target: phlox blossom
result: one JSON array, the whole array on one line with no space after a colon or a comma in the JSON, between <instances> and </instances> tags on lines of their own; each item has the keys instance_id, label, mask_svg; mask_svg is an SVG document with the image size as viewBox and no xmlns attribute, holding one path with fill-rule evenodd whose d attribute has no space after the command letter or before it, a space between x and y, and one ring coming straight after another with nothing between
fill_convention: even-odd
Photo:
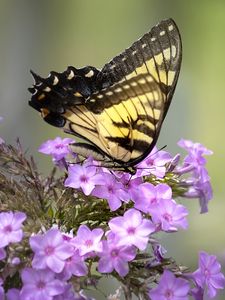
<instances>
[{"instance_id":1,"label":"phlox blossom","mask_svg":"<svg viewBox=\"0 0 225 300\"><path fill-rule=\"evenodd\" d=\"M100 258L99 261L98 268L99 272L104 273L110 273L114 270L122 277L126 276L129 271L129 269L128 262L131 261L135 258L136 254L135 247L131 246L118 246L117 242L114 235L110 232L107 239L103 241L103 247L102 252L98 254Z\"/></svg>"},{"instance_id":2,"label":"phlox blossom","mask_svg":"<svg viewBox=\"0 0 225 300\"><path fill-rule=\"evenodd\" d=\"M161 230L168 231L175 231L179 228L187 229L188 225L188 223L186 217L188 213L187 209L182 205L178 204L173 200L166 199L161 201L160 201L157 207L157 209L149 209L149 213L151 214L152 220L154 224L159 226Z\"/></svg>"},{"instance_id":3,"label":"phlox blossom","mask_svg":"<svg viewBox=\"0 0 225 300\"><path fill-rule=\"evenodd\" d=\"M97 228L91 230L85 225L81 225L78 230L77 233L76 237L74 237L71 241L71 245L72 243L75 247L75 248L79 250L79 254L82 256L90 253L94 251L99 253L102 249L102 244L101 239L104 233L103 229Z\"/></svg>"},{"instance_id":4,"label":"phlox blossom","mask_svg":"<svg viewBox=\"0 0 225 300\"><path fill-rule=\"evenodd\" d=\"M102 174L97 172L97 168L95 166L87 165L81 165L75 164L77 165L73 165L69 166L68 171L68 176L64 184L67 187L77 188L75 189L81 188L85 195L90 195L95 187L96 185L104 183L103 182L103 178Z\"/></svg>"},{"instance_id":5,"label":"phlox blossom","mask_svg":"<svg viewBox=\"0 0 225 300\"><path fill-rule=\"evenodd\" d=\"M59 137L57 137L53 140L48 140L41 145L38 150L40 152L44 154L51 155L54 160L57 161L61 160L62 159L68 154L71 152L68 146L70 146L68 145L75 142L73 139L69 138L65 138L63 139Z\"/></svg>"},{"instance_id":6,"label":"phlox blossom","mask_svg":"<svg viewBox=\"0 0 225 300\"><path fill-rule=\"evenodd\" d=\"M188 281L184 279L180 278L176 278L174 274L168 270L164 270L164 272L160 279L159 283L157 287L149 291L149 295L151 299L152 300L189 300L189 295L188 297L189 289L190 289Z\"/></svg>"},{"instance_id":7,"label":"phlox blossom","mask_svg":"<svg viewBox=\"0 0 225 300\"><path fill-rule=\"evenodd\" d=\"M167 200L171 200L172 198L172 190L168 185L164 184L159 184L155 186L152 184L147 182L142 184L139 187L139 197L136 198L134 207L137 209L142 211L146 213L149 213L149 211L157 210L158 204L159 206L160 201Z\"/></svg>"},{"instance_id":8,"label":"phlox blossom","mask_svg":"<svg viewBox=\"0 0 225 300\"><path fill-rule=\"evenodd\" d=\"M92 195L96 196L97 197L107 199L110 209L113 211L117 210L122 204L122 201L127 202L131 199L128 193L124 187L123 184L117 181L114 175L107 173L103 173L104 178L104 182L100 185L96 186L94 190L92 191Z\"/></svg>"},{"instance_id":9,"label":"phlox blossom","mask_svg":"<svg viewBox=\"0 0 225 300\"><path fill-rule=\"evenodd\" d=\"M21 290L21 299L26 300L51 300L55 299L53 297L57 295L62 294L64 291L64 284L61 280L55 279L55 272L54 274L51 270L45 269L47 270L35 270L31 268L25 268L22 272L21 276L23 282L23 286Z\"/></svg>"},{"instance_id":10,"label":"phlox blossom","mask_svg":"<svg viewBox=\"0 0 225 300\"><path fill-rule=\"evenodd\" d=\"M207 291L207 295L211 298L215 297L217 292L217 289L224 289L225 287L225 278L223 274L221 272L221 267L218 261L217 260L216 256L212 255L210 255L206 252L202 251L199 256L199 268L193 273L193 277L197 284L200 288Z\"/></svg>"},{"instance_id":11,"label":"phlox blossom","mask_svg":"<svg viewBox=\"0 0 225 300\"><path fill-rule=\"evenodd\" d=\"M125 245L129 246L133 245L142 250L146 249L149 239L149 235L155 231L155 225L149 220L143 219L141 214L138 210L134 209L130 209L125 212L124 216L115 217L109 221L109 226L111 230L118 239L118 245Z\"/></svg>"},{"instance_id":12,"label":"phlox blossom","mask_svg":"<svg viewBox=\"0 0 225 300\"><path fill-rule=\"evenodd\" d=\"M23 236L23 232L21 228L23 223L26 218L26 217L25 213L20 212L16 212L14 213L10 211L11 212L1 212L0 215L0 248L2 248L6 246L11 243L16 243L21 241Z\"/></svg>"},{"instance_id":13,"label":"phlox blossom","mask_svg":"<svg viewBox=\"0 0 225 300\"><path fill-rule=\"evenodd\" d=\"M34 253L34 257L32 263L33 268L40 269L44 269L48 267L50 269L54 272L58 273L62 272L66 262L66 260L74 254L74 249L72 245L68 242L64 240L62 235L60 231L56 228L52 228L44 234L40 234L36 235L30 237L30 245Z\"/></svg>"}]
</instances>

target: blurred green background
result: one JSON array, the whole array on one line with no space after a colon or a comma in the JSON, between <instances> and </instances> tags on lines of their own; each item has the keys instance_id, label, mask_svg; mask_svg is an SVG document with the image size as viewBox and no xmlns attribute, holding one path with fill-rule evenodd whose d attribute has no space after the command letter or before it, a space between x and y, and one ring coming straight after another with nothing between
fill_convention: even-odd
<instances>
[{"instance_id":1,"label":"blurred green background","mask_svg":"<svg viewBox=\"0 0 225 300\"><path fill-rule=\"evenodd\" d=\"M47 173L51 166L51 159L37 152L37 148L43 141L63 135L60 131L44 123L36 112L28 106L29 94L27 89L33 82L29 72L29 68L46 77L51 70L62 71L69 65L79 67L90 65L100 68L114 56L118 54L162 19L172 17L179 26L183 42L183 62L179 80L172 104L166 119L157 146L168 145L167 150L174 154L181 150L175 145L181 137L202 143L214 151L214 155L208 158L208 169L211 176L214 190L214 198L209 207L209 214L200 215L197 201L193 200L184 202L190 210L189 221L189 230L173 234L165 234L161 236L161 242L168 249L168 253L181 263L190 266L192 270L196 268L198 253L201 249L211 253L217 254L221 262L225 265L225 218L224 153L225 105L224 93L225 77L224 71L225 35L225 1L140 0L107 1L103 0L69 0L65 1L55 0L22 0L18 1L6 0L0 0L0 116L4 116L4 121L0 126L0 136L10 143L15 144L16 137L20 137L22 144L35 158L43 173ZM221 293L216 299L225 299L225 292ZM106 298L98 294L97 300ZM109 286L113 292L113 285Z\"/></svg>"}]
</instances>

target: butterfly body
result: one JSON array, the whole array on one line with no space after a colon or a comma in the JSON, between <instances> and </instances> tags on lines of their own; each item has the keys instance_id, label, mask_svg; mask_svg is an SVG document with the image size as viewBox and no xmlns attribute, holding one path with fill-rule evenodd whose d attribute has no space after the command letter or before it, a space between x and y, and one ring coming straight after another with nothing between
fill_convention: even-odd
<instances>
[{"instance_id":1,"label":"butterfly body","mask_svg":"<svg viewBox=\"0 0 225 300\"><path fill-rule=\"evenodd\" d=\"M173 20L169 19L159 23L140 39L122 53L114 58L100 70L93 67L88 67L77 69L70 67L63 73L51 72L47 79L43 79L36 75L34 87L30 89L33 94L29 105L40 111L44 120L53 125L61 128L66 132L82 138L87 142L71 145L73 151L85 157L91 154L106 165L115 169L127 170L132 173L134 166L146 157L155 145L164 119L168 110L176 85L180 69L182 52L180 35L177 27Z\"/></svg>"}]
</instances>

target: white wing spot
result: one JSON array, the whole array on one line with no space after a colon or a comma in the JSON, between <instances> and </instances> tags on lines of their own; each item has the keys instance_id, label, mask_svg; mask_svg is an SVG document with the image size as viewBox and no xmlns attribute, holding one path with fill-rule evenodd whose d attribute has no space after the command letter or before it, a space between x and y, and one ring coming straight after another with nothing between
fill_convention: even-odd
<instances>
[{"instance_id":1,"label":"white wing spot","mask_svg":"<svg viewBox=\"0 0 225 300\"><path fill-rule=\"evenodd\" d=\"M110 91L105 94L108 96L114 95L113 94L113 92Z\"/></svg>"},{"instance_id":2,"label":"white wing spot","mask_svg":"<svg viewBox=\"0 0 225 300\"><path fill-rule=\"evenodd\" d=\"M138 83L143 84L147 83L145 82L147 81L143 78L142 78L138 80Z\"/></svg>"},{"instance_id":3,"label":"white wing spot","mask_svg":"<svg viewBox=\"0 0 225 300\"><path fill-rule=\"evenodd\" d=\"M111 70L115 68L117 66L114 64L110 66L110 68Z\"/></svg>"},{"instance_id":4,"label":"white wing spot","mask_svg":"<svg viewBox=\"0 0 225 300\"><path fill-rule=\"evenodd\" d=\"M168 26L168 30L171 31L175 28L174 27L172 24Z\"/></svg>"},{"instance_id":5,"label":"white wing spot","mask_svg":"<svg viewBox=\"0 0 225 300\"><path fill-rule=\"evenodd\" d=\"M85 73L85 77L89 78L93 76L94 75L94 71L92 70L90 70L86 75Z\"/></svg>"},{"instance_id":6,"label":"white wing spot","mask_svg":"<svg viewBox=\"0 0 225 300\"><path fill-rule=\"evenodd\" d=\"M150 76L147 76L146 78L148 82L152 82L153 80L154 79Z\"/></svg>"},{"instance_id":7,"label":"white wing spot","mask_svg":"<svg viewBox=\"0 0 225 300\"><path fill-rule=\"evenodd\" d=\"M153 42L157 39L154 37L150 39L152 40L151 41Z\"/></svg>"},{"instance_id":8,"label":"white wing spot","mask_svg":"<svg viewBox=\"0 0 225 300\"><path fill-rule=\"evenodd\" d=\"M43 89L43 91L48 92L52 91L51 90L51 88L49 87L47 87Z\"/></svg>"},{"instance_id":9,"label":"white wing spot","mask_svg":"<svg viewBox=\"0 0 225 300\"><path fill-rule=\"evenodd\" d=\"M125 89L129 89L131 87L128 85L124 85L123 88Z\"/></svg>"},{"instance_id":10,"label":"white wing spot","mask_svg":"<svg viewBox=\"0 0 225 300\"><path fill-rule=\"evenodd\" d=\"M137 83L135 82L131 82L131 86L133 86L133 87L137 86Z\"/></svg>"},{"instance_id":11,"label":"white wing spot","mask_svg":"<svg viewBox=\"0 0 225 300\"><path fill-rule=\"evenodd\" d=\"M98 96L96 97L100 99L104 97L103 96L102 94L98 94L100 95L96 95Z\"/></svg>"},{"instance_id":12,"label":"white wing spot","mask_svg":"<svg viewBox=\"0 0 225 300\"><path fill-rule=\"evenodd\" d=\"M72 72L72 69L67 77L68 80L71 80L75 75L73 71Z\"/></svg>"},{"instance_id":13,"label":"white wing spot","mask_svg":"<svg viewBox=\"0 0 225 300\"><path fill-rule=\"evenodd\" d=\"M122 92L122 89L121 88L117 88L116 87L115 92L118 93Z\"/></svg>"},{"instance_id":14,"label":"white wing spot","mask_svg":"<svg viewBox=\"0 0 225 300\"><path fill-rule=\"evenodd\" d=\"M137 52L135 49L132 53L132 55L135 55Z\"/></svg>"},{"instance_id":15,"label":"white wing spot","mask_svg":"<svg viewBox=\"0 0 225 300\"><path fill-rule=\"evenodd\" d=\"M144 48L148 45L145 43L143 45L142 43L142 48Z\"/></svg>"},{"instance_id":16,"label":"white wing spot","mask_svg":"<svg viewBox=\"0 0 225 300\"><path fill-rule=\"evenodd\" d=\"M176 56L176 52L177 50L175 46L173 44L171 48L172 48L172 57L175 58Z\"/></svg>"},{"instance_id":17,"label":"white wing spot","mask_svg":"<svg viewBox=\"0 0 225 300\"><path fill-rule=\"evenodd\" d=\"M126 59L128 58L124 57L122 59L123 62L127 60Z\"/></svg>"},{"instance_id":18,"label":"white wing spot","mask_svg":"<svg viewBox=\"0 0 225 300\"><path fill-rule=\"evenodd\" d=\"M160 33L160 37L161 36L165 35L165 31L161 31Z\"/></svg>"},{"instance_id":19,"label":"white wing spot","mask_svg":"<svg viewBox=\"0 0 225 300\"><path fill-rule=\"evenodd\" d=\"M93 99L88 100L93 103L96 101L96 100L92 98Z\"/></svg>"},{"instance_id":20,"label":"white wing spot","mask_svg":"<svg viewBox=\"0 0 225 300\"><path fill-rule=\"evenodd\" d=\"M55 76L54 75L53 84L53 85L57 85L57 84L59 81L59 79Z\"/></svg>"}]
</instances>

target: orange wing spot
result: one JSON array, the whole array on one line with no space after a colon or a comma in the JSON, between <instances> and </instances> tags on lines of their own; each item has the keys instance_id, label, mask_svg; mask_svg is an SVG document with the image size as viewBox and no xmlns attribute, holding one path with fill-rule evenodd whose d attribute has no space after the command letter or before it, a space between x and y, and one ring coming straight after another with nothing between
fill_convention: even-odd
<instances>
[{"instance_id":1,"label":"orange wing spot","mask_svg":"<svg viewBox=\"0 0 225 300\"><path fill-rule=\"evenodd\" d=\"M44 99L45 98L45 94L43 92L42 94L38 96L38 100L40 101Z\"/></svg>"},{"instance_id":2,"label":"orange wing spot","mask_svg":"<svg viewBox=\"0 0 225 300\"><path fill-rule=\"evenodd\" d=\"M41 114L42 118L45 118L50 112L48 109L44 108L41 109Z\"/></svg>"}]
</instances>

